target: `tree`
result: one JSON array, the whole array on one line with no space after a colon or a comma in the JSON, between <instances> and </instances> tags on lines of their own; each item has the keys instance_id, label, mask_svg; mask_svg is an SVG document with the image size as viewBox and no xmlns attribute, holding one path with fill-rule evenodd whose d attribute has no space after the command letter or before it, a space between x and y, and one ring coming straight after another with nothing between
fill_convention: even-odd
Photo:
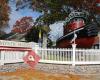
<instances>
[{"instance_id":1,"label":"tree","mask_svg":"<svg viewBox=\"0 0 100 80\"><path fill-rule=\"evenodd\" d=\"M33 21L32 17L26 17L28 16L21 18L21 19L16 21L15 25L13 27L12 32L17 33L24 33L31 29L33 25L34 22Z\"/></svg>"},{"instance_id":2,"label":"tree","mask_svg":"<svg viewBox=\"0 0 100 80\"><path fill-rule=\"evenodd\" d=\"M48 26L44 25L39 25L38 23L38 25L33 27L30 31L28 31L27 35L25 37L26 41L31 42L31 41L38 42L40 38L42 40L43 39L43 35L46 35L47 37L47 33L51 30L50 29Z\"/></svg>"},{"instance_id":3,"label":"tree","mask_svg":"<svg viewBox=\"0 0 100 80\"><path fill-rule=\"evenodd\" d=\"M39 33L39 30L35 27L31 29L25 36L25 40L29 42L34 41L34 42L38 42L39 36L38 37Z\"/></svg>"},{"instance_id":4,"label":"tree","mask_svg":"<svg viewBox=\"0 0 100 80\"><path fill-rule=\"evenodd\" d=\"M9 9L10 9L8 5L8 1L6 0L0 0L0 27L7 25L9 18Z\"/></svg>"},{"instance_id":5,"label":"tree","mask_svg":"<svg viewBox=\"0 0 100 80\"><path fill-rule=\"evenodd\" d=\"M38 20L42 21L46 24L49 25L57 21L64 20L65 20L65 19L72 10L84 9L85 10L90 11L88 12L95 14L93 13L98 14L100 14L100 7L96 6L100 4L100 0L27 0L28 3L29 2L31 3L28 5L32 5L30 7L34 10L38 11L43 13L43 15L36 20ZM18 4L20 2L21 4L18 5L20 6L22 3L27 3L26 2L26 0L18 0ZM21 9L23 7L22 5Z\"/></svg>"},{"instance_id":6,"label":"tree","mask_svg":"<svg viewBox=\"0 0 100 80\"><path fill-rule=\"evenodd\" d=\"M0 37L6 34L4 31L0 31Z\"/></svg>"},{"instance_id":7,"label":"tree","mask_svg":"<svg viewBox=\"0 0 100 80\"><path fill-rule=\"evenodd\" d=\"M100 1L98 0L32 0L30 4L32 9L35 10L39 11L40 12L44 13L41 18L39 16L40 21L41 19L45 24L49 24L48 25L60 20L64 20L68 15L70 13L71 9L74 10L71 8L78 9L84 9L89 11L90 12L96 13L100 13L100 12L96 7L97 1ZM23 2L21 1L23 0L17 0L21 2L20 3L24 3L26 1L24 0L23 1ZM27 3L29 1L30 3L30 0L27 0Z\"/></svg>"}]
</instances>

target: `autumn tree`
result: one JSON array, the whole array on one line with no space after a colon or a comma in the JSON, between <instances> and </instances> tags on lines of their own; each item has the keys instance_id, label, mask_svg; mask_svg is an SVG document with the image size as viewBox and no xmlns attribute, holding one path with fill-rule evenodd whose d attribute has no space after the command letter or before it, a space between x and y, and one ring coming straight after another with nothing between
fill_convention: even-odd
<instances>
[{"instance_id":1,"label":"autumn tree","mask_svg":"<svg viewBox=\"0 0 100 80\"><path fill-rule=\"evenodd\" d=\"M21 19L16 21L16 22L13 26L12 32L17 33L24 33L31 29L33 26L34 22L32 18L33 17L28 17L26 16L22 18Z\"/></svg>"},{"instance_id":2,"label":"autumn tree","mask_svg":"<svg viewBox=\"0 0 100 80\"><path fill-rule=\"evenodd\" d=\"M8 23L9 17L9 11L8 0L0 0L0 27L4 26Z\"/></svg>"}]
</instances>

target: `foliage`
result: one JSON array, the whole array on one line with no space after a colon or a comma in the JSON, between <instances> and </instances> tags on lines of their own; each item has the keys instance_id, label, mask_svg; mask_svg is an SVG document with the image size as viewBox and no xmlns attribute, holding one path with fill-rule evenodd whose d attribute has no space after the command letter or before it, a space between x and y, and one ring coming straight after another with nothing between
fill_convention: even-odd
<instances>
[{"instance_id":1,"label":"foliage","mask_svg":"<svg viewBox=\"0 0 100 80\"><path fill-rule=\"evenodd\" d=\"M5 35L6 33L2 31L0 31L0 38L1 40L1 36Z\"/></svg>"},{"instance_id":2,"label":"foliage","mask_svg":"<svg viewBox=\"0 0 100 80\"><path fill-rule=\"evenodd\" d=\"M39 36L39 30L35 27L33 28L29 31L25 37L25 40L29 42L34 41L34 42L38 42Z\"/></svg>"},{"instance_id":3,"label":"foliage","mask_svg":"<svg viewBox=\"0 0 100 80\"><path fill-rule=\"evenodd\" d=\"M40 11L44 13L42 18L41 18L44 23L49 24L51 24L55 22L60 20L64 20L68 15L70 13L71 9L74 10L80 9L84 9L90 12L91 13L92 12L93 13L97 13L98 11L97 9L96 11L95 4L95 0L90 1L92 0L33 0L33 10L35 10Z\"/></svg>"},{"instance_id":4,"label":"foliage","mask_svg":"<svg viewBox=\"0 0 100 80\"><path fill-rule=\"evenodd\" d=\"M33 25L33 21L32 17L26 17L28 16L21 18L21 19L16 21L15 25L13 27L12 32L17 33L22 33L26 32L31 29Z\"/></svg>"},{"instance_id":5,"label":"foliage","mask_svg":"<svg viewBox=\"0 0 100 80\"><path fill-rule=\"evenodd\" d=\"M33 0L33 10L35 10L40 11L44 13L43 16L42 18L41 16L41 19L44 23L49 25L55 22L60 20L64 20L67 15L62 9L62 4L64 4L62 0L41 0L43 1L39 0Z\"/></svg>"},{"instance_id":6,"label":"foliage","mask_svg":"<svg viewBox=\"0 0 100 80\"><path fill-rule=\"evenodd\" d=\"M87 10L90 14L94 13L92 14L96 13L94 14L100 14L100 9L96 8L96 4L97 4L96 2L100 0L17 0L16 5L17 3L17 7L22 5L22 7L20 7L22 10L23 4L27 3L26 7L27 5L31 5L30 6L32 9L43 13L44 14L35 21L39 21L37 20L44 22L44 24L50 25L51 24L57 22L55 21L65 20L65 19L71 11L76 10L81 10L79 9L83 10L81 9ZM25 5L24 6L25 8Z\"/></svg>"},{"instance_id":7,"label":"foliage","mask_svg":"<svg viewBox=\"0 0 100 80\"><path fill-rule=\"evenodd\" d=\"M27 35L25 37L26 41L31 42L31 41L38 42L38 41L41 37L41 40L43 38L43 34L47 34L49 31L50 30L49 27L45 26L38 25L34 27L27 33ZM40 32L41 30L41 34ZM39 37L39 35L40 35L40 36Z\"/></svg>"},{"instance_id":8,"label":"foliage","mask_svg":"<svg viewBox=\"0 0 100 80\"><path fill-rule=\"evenodd\" d=\"M7 1L8 0L0 0L0 27L4 26L8 23L9 17L9 7Z\"/></svg>"}]
</instances>

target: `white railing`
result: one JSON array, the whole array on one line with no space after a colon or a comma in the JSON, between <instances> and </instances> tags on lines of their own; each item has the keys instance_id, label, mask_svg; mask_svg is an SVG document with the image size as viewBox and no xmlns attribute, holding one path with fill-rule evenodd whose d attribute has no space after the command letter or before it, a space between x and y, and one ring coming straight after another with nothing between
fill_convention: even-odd
<instances>
[{"instance_id":1,"label":"white railing","mask_svg":"<svg viewBox=\"0 0 100 80\"><path fill-rule=\"evenodd\" d=\"M89 64L100 64L100 50L98 49L76 49L75 52L75 59L73 59L73 49L69 49L55 48L57 49L51 48L38 48L37 51L37 53L41 58L40 62L43 63L47 63L62 64L70 64L74 65ZM27 51L9 51L5 50L7 51L0 51L0 63L1 65L5 63L10 63L23 62L23 57L29 52ZM76 61L73 61L74 60Z\"/></svg>"},{"instance_id":2,"label":"white railing","mask_svg":"<svg viewBox=\"0 0 100 80\"><path fill-rule=\"evenodd\" d=\"M63 64L70 64L74 65L79 64L100 64L100 50L98 49L76 49L75 52L75 59L73 59L73 49L48 49L50 48L46 49L40 48L39 50L38 48L38 53L41 58L40 62L47 63ZM73 61L74 60L76 61Z\"/></svg>"},{"instance_id":3,"label":"white railing","mask_svg":"<svg viewBox=\"0 0 100 80\"><path fill-rule=\"evenodd\" d=\"M100 54L100 50L98 49L76 49L75 56L75 64L100 64L100 56L99 58Z\"/></svg>"},{"instance_id":4,"label":"white railing","mask_svg":"<svg viewBox=\"0 0 100 80\"><path fill-rule=\"evenodd\" d=\"M58 49L50 48L52 49L48 48L44 48L46 49L40 48L38 50L38 54L41 58L40 62L46 63L50 63L61 64L72 64L72 58L73 52L72 54L72 49L64 49L56 48Z\"/></svg>"},{"instance_id":5,"label":"white railing","mask_svg":"<svg viewBox=\"0 0 100 80\"><path fill-rule=\"evenodd\" d=\"M98 49L80 49L72 48L68 49L64 48L40 48L37 44L20 42L8 41L6 41L0 40L0 46L11 47L16 47L20 48L18 47L32 48L41 58L40 62L43 63L47 63L62 64L69 64L76 65L80 64L78 65L83 64L100 64L100 50ZM25 52L25 50L23 51L7 50L2 50L0 49L1 50L0 53L0 64L3 65L5 63L10 63L23 62L23 57L28 53L27 49Z\"/></svg>"},{"instance_id":6,"label":"white railing","mask_svg":"<svg viewBox=\"0 0 100 80\"><path fill-rule=\"evenodd\" d=\"M10 63L23 62L23 56L24 56L29 52L27 51L10 51L4 50L6 51L0 51L0 65L4 65L6 63Z\"/></svg>"}]
</instances>

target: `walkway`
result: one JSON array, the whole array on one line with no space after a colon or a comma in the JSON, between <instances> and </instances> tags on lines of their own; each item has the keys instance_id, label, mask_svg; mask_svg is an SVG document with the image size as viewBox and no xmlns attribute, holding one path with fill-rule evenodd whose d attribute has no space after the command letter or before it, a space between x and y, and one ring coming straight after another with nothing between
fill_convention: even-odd
<instances>
[{"instance_id":1,"label":"walkway","mask_svg":"<svg viewBox=\"0 0 100 80\"><path fill-rule=\"evenodd\" d=\"M40 63L35 67L37 68L33 69L29 68L29 66L23 63L20 63L16 64L12 64L1 66L0 67L0 80L100 80L100 65L86 65L73 67L69 65L64 65L48 64L40 64Z\"/></svg>"}]
</instances>

